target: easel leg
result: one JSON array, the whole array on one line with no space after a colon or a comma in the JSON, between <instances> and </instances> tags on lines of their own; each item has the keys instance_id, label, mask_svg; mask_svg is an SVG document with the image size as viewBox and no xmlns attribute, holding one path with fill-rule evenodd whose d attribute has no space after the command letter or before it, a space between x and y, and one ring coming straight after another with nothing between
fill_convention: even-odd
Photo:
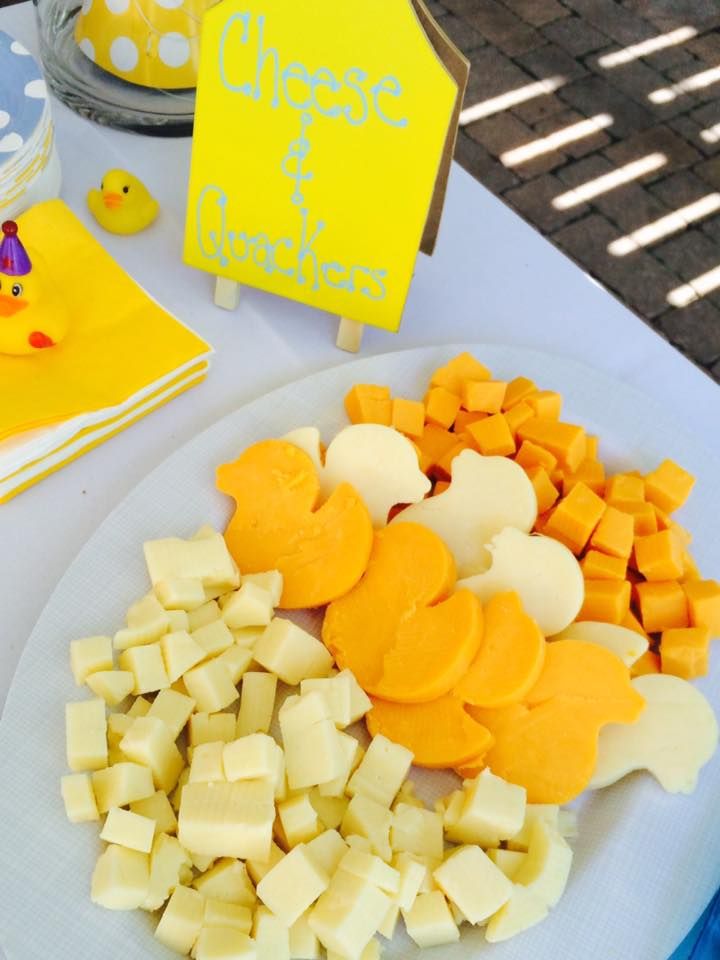
<instances>
[{"instance_id":1,"label":"easel leg","mask_svg":"<svg viewBox=\"0 0 720 960\"><path fill-rule=\"evenodd\" d=\"M224 277L218 276L215 283L214 300L215 305L227 310L233 310L239 305L240 285L235 281Z\"/></svg>"},{"instance_id":2,"label":"easel leg","mask_svg":"<svg viewBox=\"0 0 720 960\"><path fill-rule=\"evenodd\" d=\"M364 324L341 316L338 328L338 332L336 342L337 347L348 352L358 352L360 347L364 328Z\"/></svg>"}]
</instances>

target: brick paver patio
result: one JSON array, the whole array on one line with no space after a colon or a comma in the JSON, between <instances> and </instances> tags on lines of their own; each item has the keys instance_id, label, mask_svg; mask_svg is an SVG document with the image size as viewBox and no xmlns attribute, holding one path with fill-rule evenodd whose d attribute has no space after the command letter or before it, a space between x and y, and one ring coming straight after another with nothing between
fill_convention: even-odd
<instances>
[{"instance_id":1,"label":"brick paver patio","mask_svg":"<svg viewBox=\"0 0 720 960\"><path fill-rule=\"evenodd\" d=\"M700 366L720 381L720 0L431 0L430 6L440 25L472 62L456 153L457 161Z\"/></svg>"}]
</instances>

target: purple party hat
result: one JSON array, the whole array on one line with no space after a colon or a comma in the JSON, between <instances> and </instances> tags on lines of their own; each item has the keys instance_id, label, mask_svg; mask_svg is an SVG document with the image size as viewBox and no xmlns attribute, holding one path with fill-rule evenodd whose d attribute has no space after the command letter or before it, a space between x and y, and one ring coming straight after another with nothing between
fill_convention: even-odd
<instances>
[{"instance_id":1,"label":"purple party hat","mask_svg":"<svg viewBox=\"0 0 720 960\"><path fill-rule=\"evenodd\" d=\"M17 224L11 220L2 223L2 232L3 236L0 242L0 273L10 276L21 276L29 274L32 269L32 263L19 237Z\"/></svg>"}]
</instances>

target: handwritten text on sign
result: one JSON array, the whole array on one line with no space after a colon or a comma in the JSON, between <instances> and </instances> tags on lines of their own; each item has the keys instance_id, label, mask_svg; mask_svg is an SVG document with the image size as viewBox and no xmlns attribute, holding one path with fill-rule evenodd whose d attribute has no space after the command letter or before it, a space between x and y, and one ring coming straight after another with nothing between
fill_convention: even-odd
<instances>
[{"instance_id":1,"label":"handwritten text on sign","mask_svg":"<svg viewBox=\"0 0 720 960\"><path fill-rule=\"evenodd\" d=\"M399 324L433 190L457 89L425 37L408 0L275 0L225 0L208 11L204 21L184 256L193 266L355 319L395 331Z\"/></svg>"}]
</instances>

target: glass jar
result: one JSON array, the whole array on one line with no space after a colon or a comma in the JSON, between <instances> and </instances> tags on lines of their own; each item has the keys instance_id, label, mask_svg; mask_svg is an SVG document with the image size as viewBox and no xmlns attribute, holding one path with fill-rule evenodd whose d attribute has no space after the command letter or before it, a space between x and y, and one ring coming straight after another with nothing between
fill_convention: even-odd
<instances>
[{"instance_id":1,"label":"glass jar","mask_svg":"<svg viewBox=\"0 0 720 960\"><path fill-rule=\"evenodd\" d=\"M81 0L35 0L39 29L41 55L48 83L55 94L78 113L100 123L133 131L166 136L189 135L192 129L199 50L199 33L203 13L213 0Z\"/></svg>"}]
</instances>

